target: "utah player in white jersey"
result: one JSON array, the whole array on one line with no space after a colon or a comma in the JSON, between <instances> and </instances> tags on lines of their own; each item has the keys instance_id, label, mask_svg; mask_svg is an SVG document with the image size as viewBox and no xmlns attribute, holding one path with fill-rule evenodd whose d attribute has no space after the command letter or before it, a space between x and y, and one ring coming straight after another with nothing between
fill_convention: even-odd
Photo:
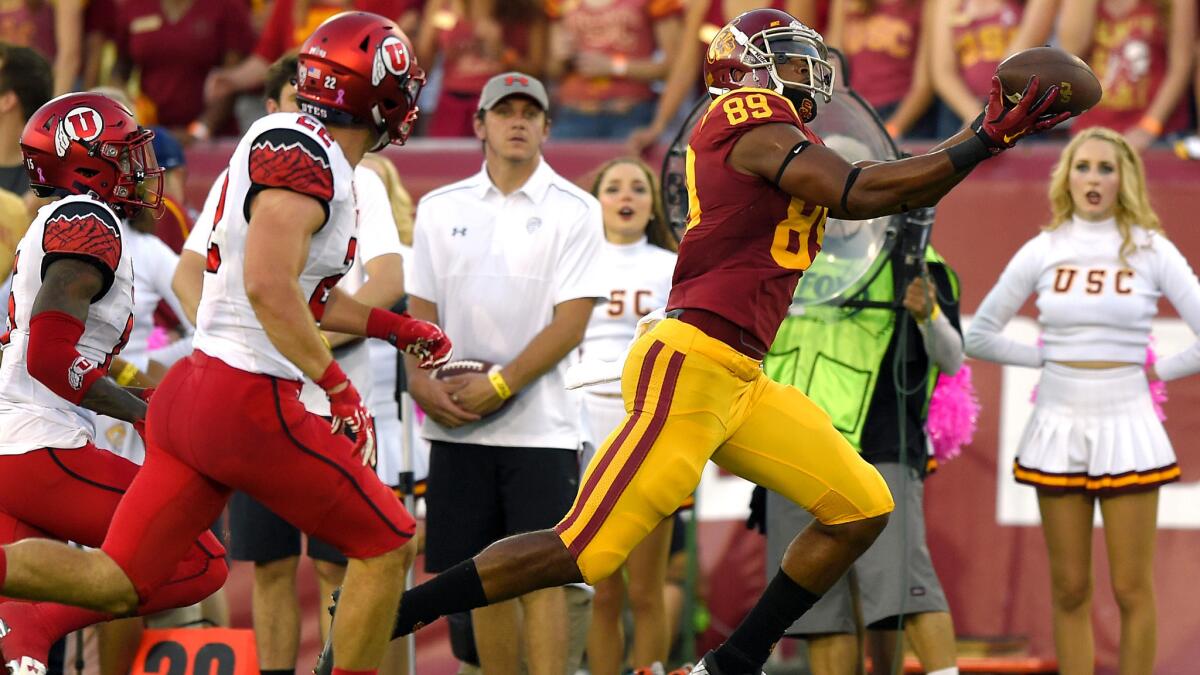
<instances>
[{"instance_id":1,"label":"utah player in white jersey","mask_svg":"<svg viewBox=\"0 0 1200 675\"><path fill-rule=\"evenodd\" d=\"M637 159L616 159L600 167L590 192L602 203L605 243L597 267L603 270L610 287L608 301L596 304L581 346L581 356L587 360L619 361L635 335L638 320L666 304L675 264L677 243L669 228L651 170ZM587 649L589 670L596 675L616 675L624 670L625 648L620 622L625 598L629 596L634 622L631 664L639 671L652 672L653 665L665 662L671 645L663 594L673 519L665 519L632 551L625 566L627 574L615 574L597 583ZM584 402L587 426L591 440L582 466L587 466L595 449L626 415L618 381L585 388Z\"/></svg>"},{"instance_id":2,"label":"utah player in white jersey","mask_svg":"<svg viewBox=\"0 0 1200 675\"><path fill-rule=\"evenodd\" d=\"M109 365L126 345L133 327L134 277L131 253L119 226L120 219L159 205L162 179L150 146L152 132L139 127L128 109L100 94L70 94L50 101L34 114L21 136L21 147L33 189L43 198L60 197L42 208L18 247L3 341L4 357L0 370L0 542L9 543L31 537L47 537L100 547L120 500L138 469L132 462L94 446L90 410L129 422L142 431L146 412L145 395L125 390L107 376ZM0 603L0 647L11 671L32 675L44 672L50 645L72 631L113 617L109 614L51 603ZM165 572L165 583L120 613L150 613L197 602L221 587L227 574L223 548L209 532L191 534Z\"/></svg>"},{"instance_id":3,"label":"utah player in white jersey","mask_svg":"<svg viewBox=\"0 0 1200 675\"><path fill-rule=\"evenodd\" d=\"M1050 183L1052 224L1021 248L980 306L965 336L966 353L976 358L1041 369L1035 407L1019 443L1013 470L1016 481L1036 487L1051 570L1053 623L1060 672L1089 674L1095 668L1091 616L1093 518L1097 501L1104 521L1111 581L1121 613L1120 671L1154 673L1156 628L1153 563L1159 488L1181 477L1172 445L1154 408L1148 379L1171 380L1200 372L1200 341L1144 369L1152 324L1161 297L1169 301L1194 332L1200 333L1200 282L1181 252L1167 239L1150 204L1141 160L1123 136L1098 126L1081 132L1063 151ZM1035 292L1042 343L1025 345L1003 336L1003 327Z\"/></svg>"},{"instance_id":4,"label":"utah player in white jersey","mask_svg":"<svg viewBox=\"0 0 1200 675\"><path fill-rule=\"evenodd\" d=\"M160 587L194 535L206 530L235 488L248 494L307 533L330 542L350 558L333 632L342 648L336 654L335 672L373 673L384 654L403 583L403 571L413 554L413 519L364 462L374 444L370 418L358 394L322 342L318 328L385 339L417 357L423 367L435 367L450 357L450 342L436 325L362 305L333 287L354 258L356 217L350 175L365 152L405 140L417 113L415 103L425 76L412 58L408 38L389 20L369 13L343 13L320 25L300 49L298 92L303 115L278 113L255 123L233 152L211 242L193 355L175 365L160 384L148 414L146 462L121 503L101 551L82 551L44 540L28 540L1 549L0 568L7 567L0 594L29 599L53 599L124 614ZM315 381L329 395L333 425L305 411L298 398L301 374ZM338 432L345 427L356 433L355 442Z\"/></svg>"}]
</instances>

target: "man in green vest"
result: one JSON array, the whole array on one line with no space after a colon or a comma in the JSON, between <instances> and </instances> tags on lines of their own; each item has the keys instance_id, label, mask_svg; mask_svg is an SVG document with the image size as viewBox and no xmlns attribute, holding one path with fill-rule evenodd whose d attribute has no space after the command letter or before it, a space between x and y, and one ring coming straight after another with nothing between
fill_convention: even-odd
<instances>
[{"instance_id":1,"label":"man in green vest","mask_svg":"<svg viewBox=\"0 0 1200 675\"><path fill-rule=\"evenodd\" d=\"M813 675L854 675L863 656L858 645L855 598L860 606L862 626L887 633L875 633L875 672L890 672L898 625L903 616L903 628L925 671L933 675L957 674L952 618L926 546L923 513L923 481L930 458L924 428L930 394L940 372L953 375L963 363L957 277L930 246L918 273L910 282L898 249L862 293L847 305L806 307L804 314L786 319L764 362L765 373L777 381L797 386L829 413L835 426L885 478L896 502L896 511L875 543L811 610L791 627L786 635L808 640ZM765 508L768 539L767 571L775 570L793 536L812 521L812 516L776 493L768 495Z\"/></svg>"}]
</instances>

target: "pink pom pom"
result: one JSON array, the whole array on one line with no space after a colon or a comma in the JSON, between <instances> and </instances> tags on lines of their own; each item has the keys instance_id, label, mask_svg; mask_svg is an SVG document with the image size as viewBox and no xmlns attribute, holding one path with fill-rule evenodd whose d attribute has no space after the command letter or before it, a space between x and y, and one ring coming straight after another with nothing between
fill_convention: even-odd
<instances>
[{"instance_id":1,"label":"pink pom pom","mask_svg":"<svg viewBox=\"0 0 1200 675\"><path fill-rule=\"evenodd\" d=\"M1153 407L1157 417L1161 421L1166 421L1166 416L1162 404L1168 400L1167 387L1165 382L1160 380L1156 380L1149 383L1149 388ZM1157 361L1157 356L1153 347L1154 341L1154 337L1150 335L1147 351L1145 365L1147 367L1153 366Z\"/></svg>"},{"instance_id":2,"label":"pink pom pom","mask_svg":"<svg viewBox=\"0 0 1200 675\"><path fill-rule=\"evenodd\" d=\"M932 445L934 457L940 462L948 461L961 453L962 447L971 443L975 434L980 407L973 384L970 366L964 364L954 376L940 375L930 399L925 429Z\"/></svg>"},{"instance_id":3,"label":"pink pom pom","mask_svg":"<svg viewBox=\"0 0 1200 675\"><path fill-rule=\"evenodd\" d=\"M170 344L170 338L169 334L165 328L161 326L156 326L147 339L147 350L152 351L164 348Z\"/></svg>"}]
</instances>

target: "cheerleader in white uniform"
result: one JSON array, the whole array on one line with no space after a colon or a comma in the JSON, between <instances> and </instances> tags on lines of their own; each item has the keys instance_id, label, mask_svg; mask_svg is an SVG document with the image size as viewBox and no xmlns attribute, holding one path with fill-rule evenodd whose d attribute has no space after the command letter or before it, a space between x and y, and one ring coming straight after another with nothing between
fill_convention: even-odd
<instances>
[{"instance_id":1,"label":"cheerleader in white uniform","mask_svg":"<svg viewBox=\"0 0 1200 675\"><path fill-rule=\"evenodd\" d=\"M1051 570L1055 641L1060 673L1093 673L1094 651L1091 624L1091 563L1093 511L1098 500L1103 519L1113 588L1121 614L1120 673L1153 673L1156 629L1152 572L1159 487L1180 477L1173 448L1154 409L1148 379L1169 380L1200 372L1200 343L1144 369L1151 327L1159 298L1165 296L1194 331L1200 332L1200 284L1187 261L1165 235L1148 199L1142 162L1122 136L1102 127L1081 132L1064 150L1050 181L1051 224L1016 254L975 315L964 340L967 355L1005 364L1042 368L1034 410L1021 440L1013 469L1016 481L1036 486ZM1001 335L1006 322L1036 292L1042 344L1020 344Z\"/></svg>"},{"instance_id":2,"label":"cheerleader in white uniform","mask_svg":"<svg viewBox=\"0 0 1200 675\"><path fill-rule=\"evenodd\" d=\"M618 159L601 166L590 192L601 202L606 239L599 265L610 282L609 302L597 304L580 348L582 357L589 360L617 361L633 338L638 319L666 304L675 263L677 243L668 226L653 173L643 162L633 159ZM617 675L624 670L625 645L620 620L626 594L626 581L634 620L634 635L631 662L635 669L649 668L666 660L671 642L663 596L673 519L667 518L631 553L624 569L597 584L587 647L589 671L594 675ZM584 458L585 467L594 449L624 418L625 412L618 381L586 388L584 398L585 416L591 440Z\"/></svg>"}]
</instances>

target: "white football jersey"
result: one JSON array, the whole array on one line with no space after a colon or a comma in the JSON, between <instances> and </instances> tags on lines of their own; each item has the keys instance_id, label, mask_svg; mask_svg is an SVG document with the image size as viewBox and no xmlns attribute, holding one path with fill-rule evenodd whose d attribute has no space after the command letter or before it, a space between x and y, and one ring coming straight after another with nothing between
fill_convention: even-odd
<instances>
[{"instance_id":1,"label":"white football jersey","mask_svg":"<svg viewBox=\"0 0 1200 675\"><path fill-rule=\"evenodd\" d=\"M93 300L77 350L86 363L76 362L72 369L85 370L90 366L108 369L112 359L125 347L133 327L134 279L131 255L123 244L118 218L108 206L88 196L71 196L42 207L19 245L14 265L3 343L3 360L0 364L0 454L19 454L45 447L78 448L90 441L94 433L89 414L51 391L29 374L27 366L28 327L45 268L57 258L79 258L93 262L105 273L106 287Z\"/></svg>"},{"instance_id":2,"label":"white football jersey","mask_svg":"<svg viewBox=\"0 0 1200 675\"><path fill-rule=\"evenodd\" d=\"M608 284L607 302L601 302L596 305L580 347L581 357L586 360L615 361L619 359L633 338L638 320L652 311L665 306L669 294L676 258L674 253L651 244L643 239L635 244L621 245L605 242L597 264ZM589 391L600 393L620 393L620 382L590 387Z\"/></svg>"},{"instance_id":3,"label":"white football jersey","mask_svg":"<svg viewBox=\"0 0 1200 675\"><path fill-rule=\"evenodd\" d=\"M271 344L246 295L244 281L245 248L251 199L262 189L285 188L318 199L326 209L327 219L323 227L312 236L309 254L298 282L316 322L321 318L329 293L355 261L357 222L352 167L320 122L304 114L278 113L264 117L253 124L234 151L226 173L209 240L203 292L197 314L197 332L193 342L195 348L240 370L299 380L303 374Z\"/></svg>"}]
</instances>

